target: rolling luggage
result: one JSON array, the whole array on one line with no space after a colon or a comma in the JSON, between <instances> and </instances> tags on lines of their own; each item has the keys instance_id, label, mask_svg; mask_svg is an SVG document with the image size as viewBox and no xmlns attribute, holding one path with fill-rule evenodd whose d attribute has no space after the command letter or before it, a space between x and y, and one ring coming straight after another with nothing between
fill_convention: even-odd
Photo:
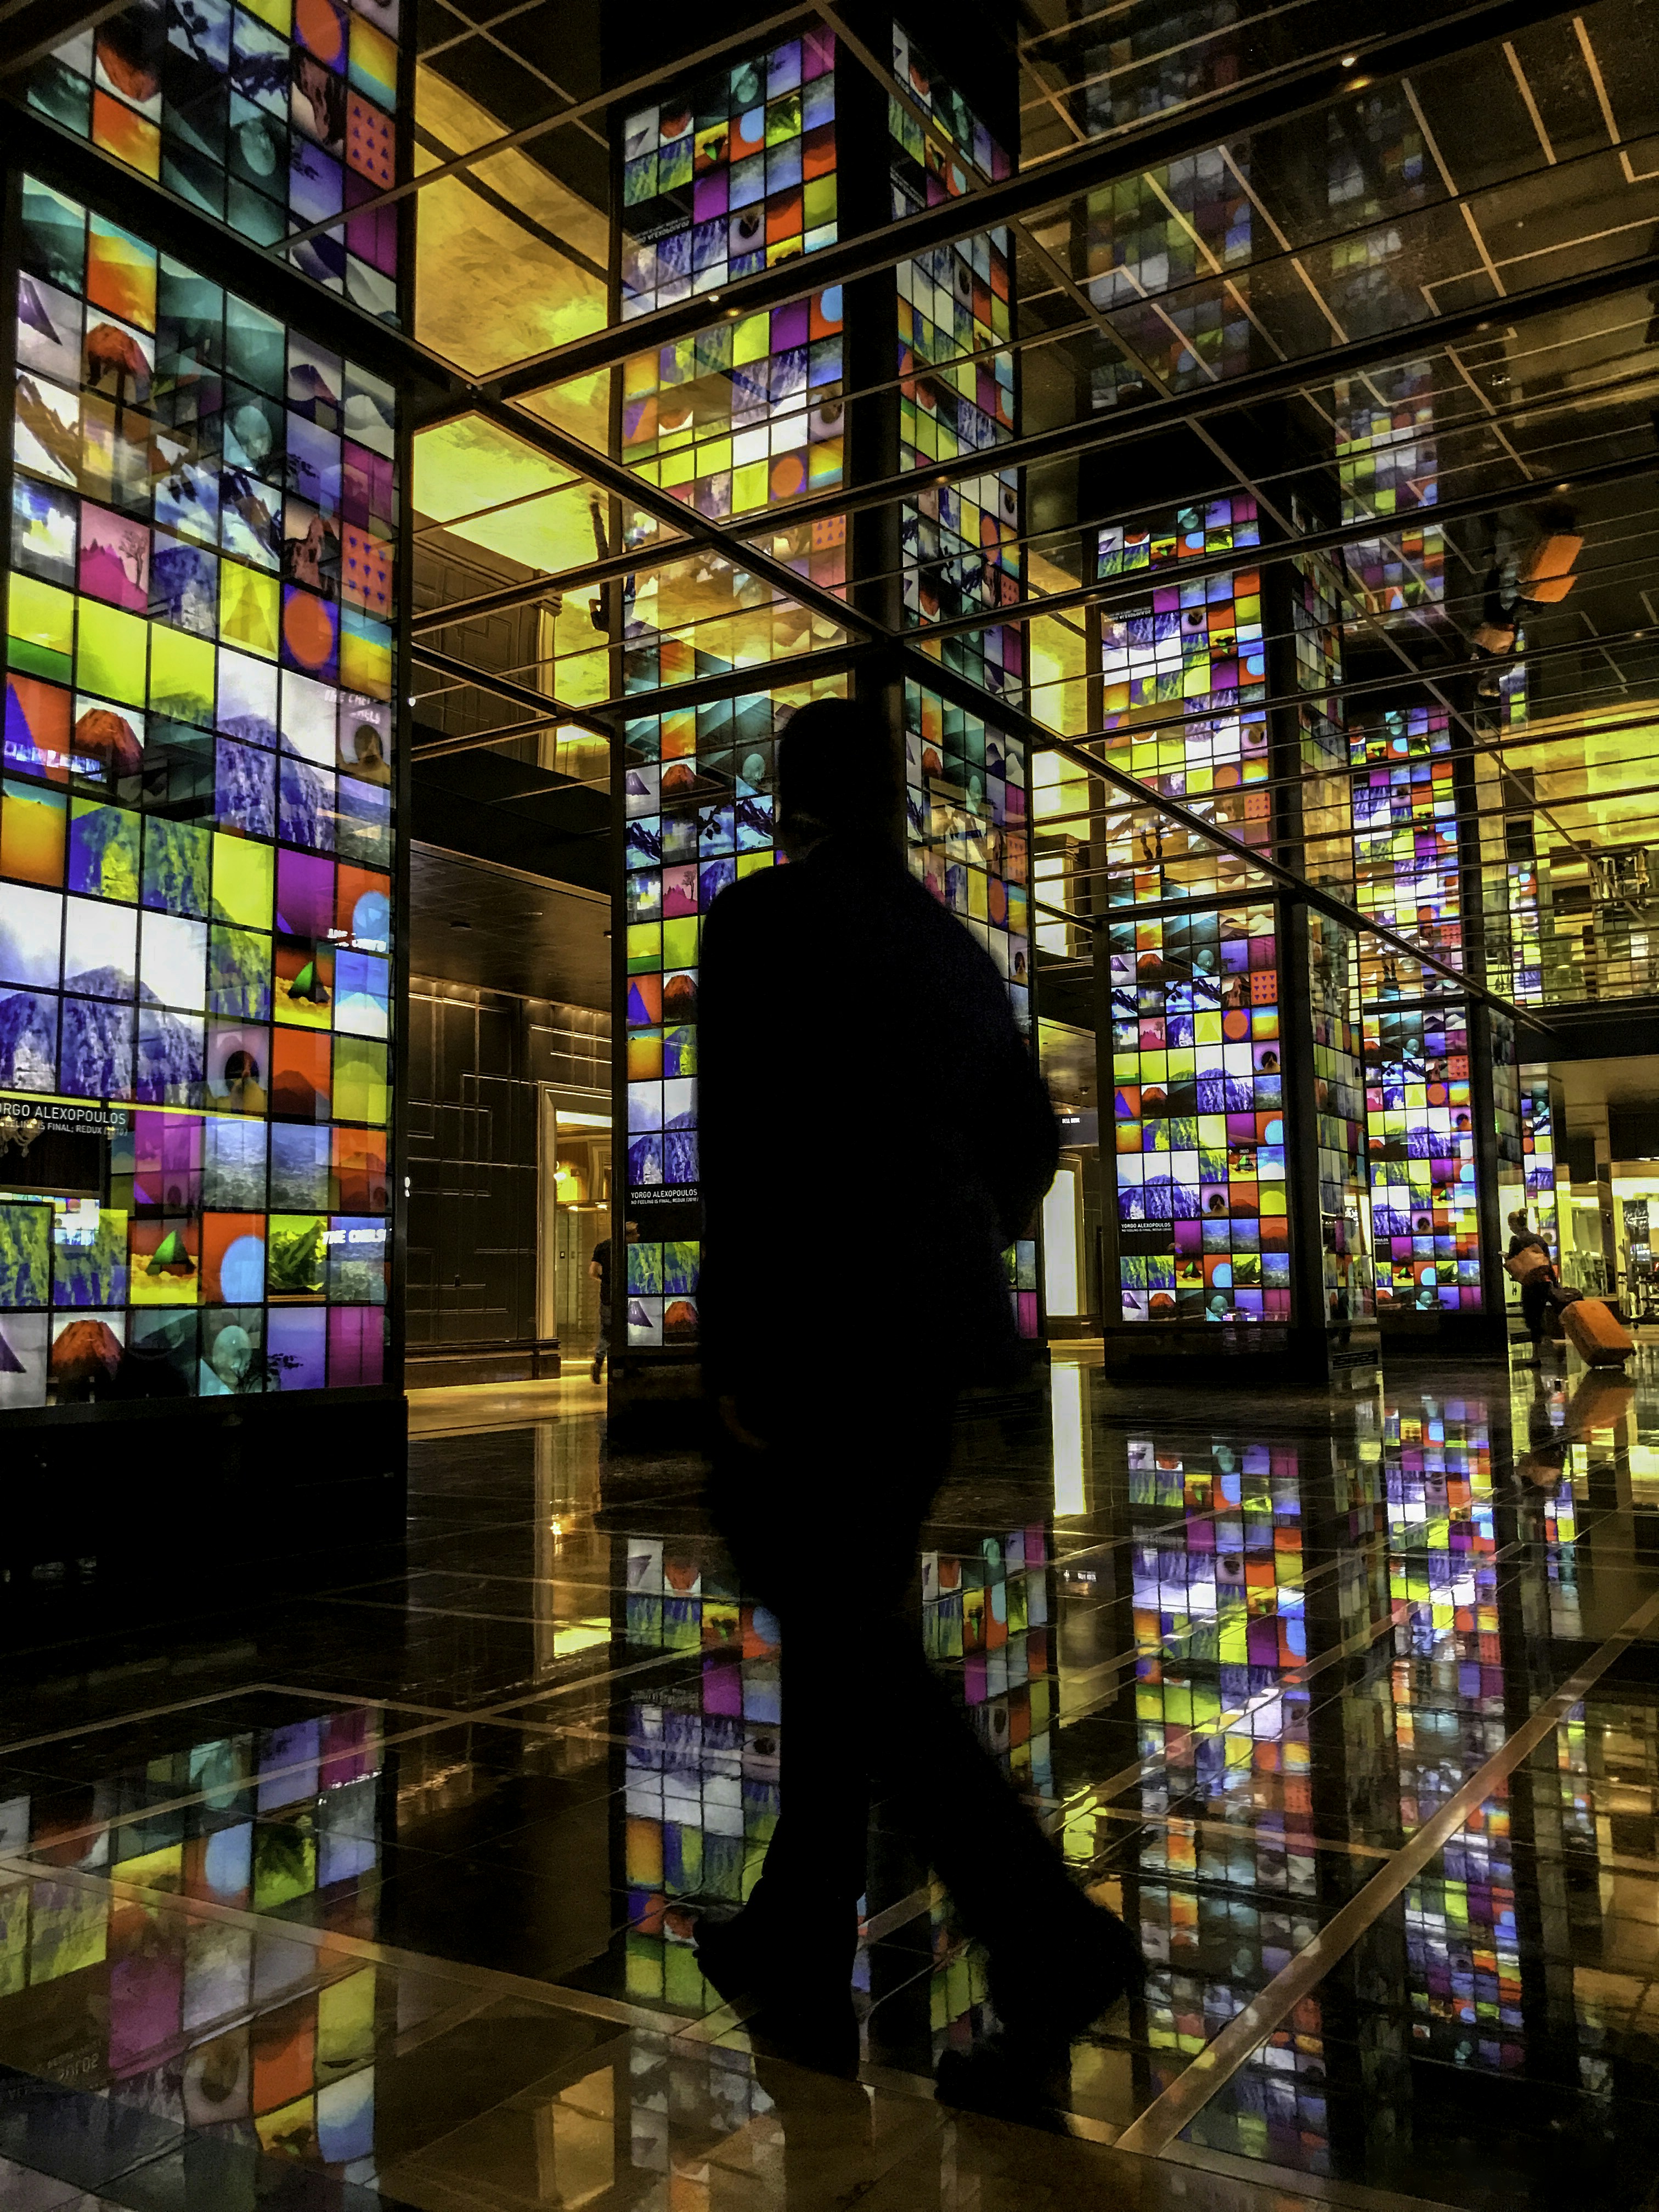
<instances>
[{"instance_id":1,"label":"rolling luggage","mask_svg":"<svg viewBox=\"0 0 1659 2212\"><path fill-rule=\"evenodd\" d=\"M1560 1308L1560 1319L1568 1342L1591 1367L1607 1367L1620 1364L1635 1350L1633 1340L1608 1304L1601 1299L1577 1296Z\"/></svg>"}]
</instances>

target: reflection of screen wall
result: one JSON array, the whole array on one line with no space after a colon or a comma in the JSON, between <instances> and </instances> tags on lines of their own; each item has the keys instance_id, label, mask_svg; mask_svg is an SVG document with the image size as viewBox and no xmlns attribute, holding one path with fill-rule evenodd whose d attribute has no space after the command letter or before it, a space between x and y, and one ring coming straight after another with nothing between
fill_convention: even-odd
<instances>
[{"instance_id":1,"label":"reflection of screen wall","mask_svg":"<svg viewBox=\"0 0 1659 2212\"><path fill-rule=\"evenodd\" d=\"M14 1151L0 1161L0 1391L8 1405L141 1395L210 1395L380 1382L385 1361L392 1012L394 396L390 387L44 185L23 179L3 791L0 791L0 1115L36 1110L52 1132L95 1122L104 1139L94 1219Z\"/></svg>"}]
</instances>

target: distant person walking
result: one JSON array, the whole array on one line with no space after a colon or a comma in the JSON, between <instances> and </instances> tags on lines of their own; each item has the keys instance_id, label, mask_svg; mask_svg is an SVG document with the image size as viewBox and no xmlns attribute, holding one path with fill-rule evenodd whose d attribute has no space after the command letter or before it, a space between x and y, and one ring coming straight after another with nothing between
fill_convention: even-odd
<instances>
[{"instance_id":1,"label":"distant person walking","mask_svg":"<svg viewBox=\"0 0 1659 2212\"><path fill-rule=\"evenodd\" d=\"M1140 1962L1124 1925L1085 1896L923 1656L911 1589L922 1523L948 1468L953 1402L961 1387L1005 1368L1015 1341L1004 1255L1052 1178L1059 1155L1054 1117L993 961L910 874L890 830L901 796L888 736L852 705L832 701L799 711L778 748L779 837L789 862L724 890L704 924L700 985L700 1123L705 1220L700 1305L705 1379L720 1415L712 1501L744 1585L780 1617L782 1641L781 1816L750 1900L732 1921L702 1923L698 1954L717 1987L752 1993L801 2054L844 2066L858 2045L849 1996L873 1778L947 1885L962 1923L988 1947L992 1998L1007 2039L941 2091L963 2098L1049 2062L1138 1975Z\"/></svg>"},{"instance_id":2,"label":"distant person walking","mask_svg":"<svg viewBox=\"0 0 1659 2212\"><path fill-rule=\"evenodd\" d=\"M608 1237L593 1246L587 1274L599 1284L600 1307L598 1334L591 1368L591 1381L597 1385L601 1380L608 1355L612 1320L611 1240ZM638 1224L631 1220L624 1224L624 1243L631 1244L638 1240Z\"/></svg>"},{"instance_id":3,"label":"distant person walking","mask_svg":"<svg viewBox=\"0 0 1659 2212\"><path fill-rule=\"evenodd\" d=\"M1528 1226L1525 1209L1516 1209L1507 1217L1511 1234L1505 1261L1506 1269L1519 1283L1522 1317L1531 1339L1532 1359L1521 1364L1536 1364L1540 1355L1553 1289L1559 1279L1547 1240Z\"/></svg>"}]
</instances>

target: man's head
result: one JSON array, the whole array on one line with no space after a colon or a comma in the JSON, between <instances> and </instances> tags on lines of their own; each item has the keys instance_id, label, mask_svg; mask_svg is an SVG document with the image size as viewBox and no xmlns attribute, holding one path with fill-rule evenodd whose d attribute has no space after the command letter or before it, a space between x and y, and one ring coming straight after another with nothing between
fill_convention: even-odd
<instances>
[{"instance_id":1,"label":"man's head","mask_svg":"<svg viewBox=\"0 0 1659 2212\"><path fill-rule=\"evenodd\" d=\"M629 1244L639 1240L639 1226L636 1221L628 1219L624 1225L624 1238Z\"/></svg>"},{"instance_id":2,"label":"man's head","mask_svg":"<svg viewBox=\"0 0 1659 2212\"><path fill-rule=\"evenodd\" d=\"M1512 1232L1518 1234L1527 1233L1528 1227L1527 1214L1524 1209L1516 1209L1508 1214L1508 1223Z\"/></svg>"},{"instance_id":3,"label":"man's head","mask_svg":"<svg viewBox=\"0 0 1659 2212\"><path fill-rule=\"evenodd\" d=\"M785 848L793 858L827 836L872 841L892 840L896 831L901 789L894 745L880 722L866 711L846 701L825 700L810 703L795 713L778 743L777 793L780 830Z\"/></svg>"}]
</instances>

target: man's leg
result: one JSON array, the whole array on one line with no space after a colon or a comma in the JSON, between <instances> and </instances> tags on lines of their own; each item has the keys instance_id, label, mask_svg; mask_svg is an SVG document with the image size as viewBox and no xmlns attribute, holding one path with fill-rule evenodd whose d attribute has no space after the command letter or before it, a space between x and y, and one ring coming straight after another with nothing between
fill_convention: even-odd
<instances>
[{"instance_id":1,"label":"man's leg","mask_svg":"<svg viewBox=\"0 0 1659 2212\"><path fill-rule=\"evenodd\" d=\"M607 1305L601 1305L599 1330L591 1367L591 1380L597 1384L600 1379L608 1353L611 1322L611 1309Z\"/></svg>"}]
</instances>

